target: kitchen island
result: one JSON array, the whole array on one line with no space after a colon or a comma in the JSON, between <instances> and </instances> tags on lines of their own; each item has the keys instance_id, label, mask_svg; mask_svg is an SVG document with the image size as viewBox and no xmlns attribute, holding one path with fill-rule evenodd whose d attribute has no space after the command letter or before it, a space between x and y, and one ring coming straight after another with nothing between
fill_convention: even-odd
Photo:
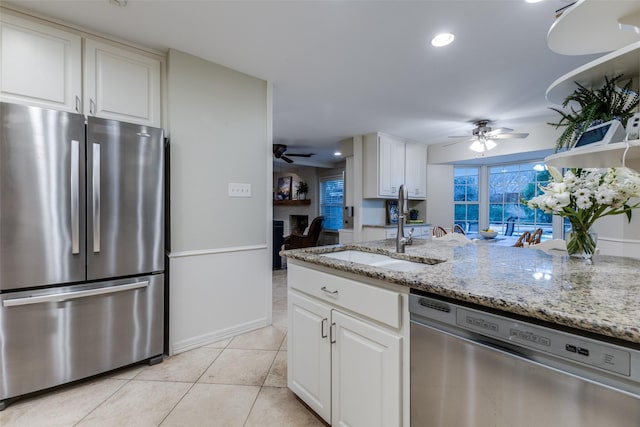
<instances>
[{"instance_id":1,"label":"kitchen island","mask_svg":"<svg viewBox=\"0 0 640 427\"><path fill-rule=\"evenodd\" d=\"M402 254L395 254L395 239L354 244L302 249L282 252L288 257L289 315L289 358L288 386L326 421L336 425L410 425L410 343L409 292L429 295L548 327L606 341L636 350L640 350L640 260L620 257L595 256L592 266L564 255L551 254L535 249L449 241L416 241ZM347 261L348 250L354 252L364 263Z\"/></svg>"},{"instance_id":2,"label":"kitchen island","mask_svg":"<svg viewBox=\"0 0 640 427\"><path fill-rule=\"evenodd\" d=\"M640 259L595 255L593 265L587 265L579 260L527 248L516 248L493 245L470 244L462 245L456 242L415 241L413 245L407 246L405 254L395 254L395 240L383 240L359 244L314 248L283 252L288 258L331 268L337 272L352 273L367 278L371 278L506 312L640 344ZM330 258L319 255L349 249L393 254L397 258L418 261L429 259L443 261L432 265L425 264L424 270L410 272L394 271Z\"/></svg>"}]
</instances>

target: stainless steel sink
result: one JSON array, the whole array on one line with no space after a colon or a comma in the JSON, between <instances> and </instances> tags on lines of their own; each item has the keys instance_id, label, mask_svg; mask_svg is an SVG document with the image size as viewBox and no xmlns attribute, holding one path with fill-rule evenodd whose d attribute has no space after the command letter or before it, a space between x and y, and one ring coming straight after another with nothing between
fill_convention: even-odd
<instances>
[{"instance_id":1,"label":"stainless steel sink","mask_svg":"<svg viewBox=\"0 0 640 427\"><path fill-rule=\"evenodd\" d=\"M408 272L422 270L428 267L430 263L417 262L394 258L383 254L373 253L355 250L344 250L320 255L334 259L347 261L391 270Z\"/></svg>"}]
</instances>

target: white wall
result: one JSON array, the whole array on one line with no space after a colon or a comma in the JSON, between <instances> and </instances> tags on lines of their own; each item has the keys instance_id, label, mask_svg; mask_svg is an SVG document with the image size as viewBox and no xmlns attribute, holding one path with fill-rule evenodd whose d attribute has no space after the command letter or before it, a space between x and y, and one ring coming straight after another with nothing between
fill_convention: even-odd
<instances>
[{"instance_id":1,"label":"white wall","mask_svg":"<svg viewBox=\"0 0 640 427\"><path fill-rule=\"evenodd\" d=\"M427 209L426 222L435 226L452 227L454 213L453 208L453 181L454 173L452 165L435 165L429 164L427 168Z\"/></svg>"},{"instance_id":2,"label":"white wall","mask_svg":"<svg viewBox=\"0 0 640 427\"><path fill-rule=\"evenodd\" d=\"M269 324L271 319L271 183L265 180L271 173L271 90L267 82L172 49L169 53L167 70L169 134L171 142L171 247L169 267L170 281L170 347L173 352L180 352L237 333ZM228 183L251 183L252 198L229 198Z\"/></svg>"}]
</instances>

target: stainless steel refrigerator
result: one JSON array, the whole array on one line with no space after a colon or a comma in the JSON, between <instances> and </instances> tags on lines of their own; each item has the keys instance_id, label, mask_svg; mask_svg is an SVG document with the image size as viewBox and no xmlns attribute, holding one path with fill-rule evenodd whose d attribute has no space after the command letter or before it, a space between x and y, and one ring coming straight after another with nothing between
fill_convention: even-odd
<instances>
[{"instance_id":1,"label":"stainless steel refrigerator","mask_svg":"<svg viewBox=\"0 0 640 427\"><path fill-rule=\"evenodd\" d=\"M137 362L161 360L163 350L164 282L164 146L162 129L7 103L0 104L0 410L13 397L73 381Z\"/></svg>"}]
</instances>

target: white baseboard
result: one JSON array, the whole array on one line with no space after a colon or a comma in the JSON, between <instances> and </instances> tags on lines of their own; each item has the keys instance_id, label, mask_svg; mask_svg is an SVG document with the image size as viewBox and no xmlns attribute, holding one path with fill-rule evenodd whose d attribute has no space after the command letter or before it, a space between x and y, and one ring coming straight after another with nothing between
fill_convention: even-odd
<instances>
[{"instance_id":1,"label":"white baseboard","mask_svg":"<svg viewBox=\"0 0 640 427\"><path fill-rule=\"evenodd\" d=\"M237 335L259 329L270 325L270 323L267 318L263 318L243 324L238 325L225 329L213 332L174 343L173 344L171 350L171 355L173 355L188 351L196 348L211 344L224 339L231 338Z\"/></svg>"}]
</instances>

